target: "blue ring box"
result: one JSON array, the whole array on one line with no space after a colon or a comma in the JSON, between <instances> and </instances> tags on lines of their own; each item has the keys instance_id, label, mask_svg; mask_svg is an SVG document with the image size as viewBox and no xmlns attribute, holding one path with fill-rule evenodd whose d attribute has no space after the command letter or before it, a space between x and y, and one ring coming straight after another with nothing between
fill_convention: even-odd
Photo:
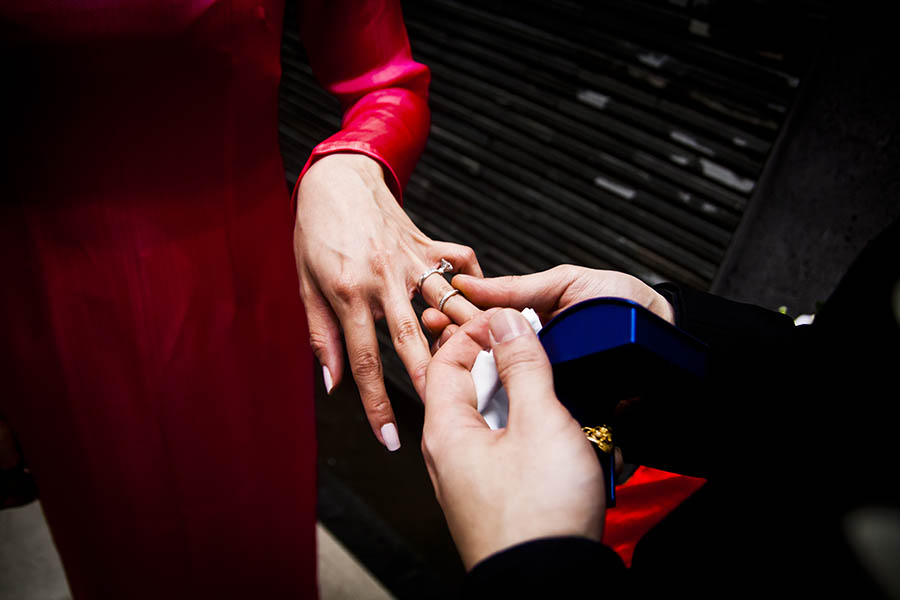
<instances>
[{"instance_id":1,"label":"blue ring box","mask_svg":"<svg viewBox=\"0 0 900 600\"><path fill-rule=\"evenodd\" d=\"M611 415L611 409L618 401L666 389L675 390L701 382L706 374L706 345L633 301L613 296L586 300L571 306L549 321L539 332L539 337L553 367L557 396L582 425L596 425L607 422Z\"/></svg>"},{"instance_id":2,"label":"blue ring box","mask_svg":"<svg viewBox=\"0 0 900 600\"><path fill-rule=\"evenodd\" d=\"M632 440L639 450L657 427L666 427L664 411L654 411L653 402L678 401L702 384L707 370L706 345L643 307L627 299L604 297L584 301L565 309L544 326L538 336L552 364L556 396L582 426L608 425L612 429L614 442L625 449ZM607 507L615 507L615 480L612 455L601 460L607 481ZM616 414L620 401L641 398L638 408Z\"/></svg>"}]
</instances>

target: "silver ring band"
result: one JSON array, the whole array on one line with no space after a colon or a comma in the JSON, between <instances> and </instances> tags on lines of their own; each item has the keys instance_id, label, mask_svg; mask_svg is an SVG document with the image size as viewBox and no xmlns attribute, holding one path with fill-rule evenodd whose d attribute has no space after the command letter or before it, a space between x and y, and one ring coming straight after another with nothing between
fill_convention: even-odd
<instances>
[{"instance_id":1,"label":"silver ring band","mask_svg":"<svg viewBox=\"0 0 900 600\"><path fill-rule=\"evenodd\" d=\"M449 298L455 295L460 293L460 290L454 288L454 289L449 290L443 294L439 302L439 310L443 310L444 305Z\"/></svg>"},{"instance_id":2,"label":"silver ring band","mask_svg":"<svg viewBox=\"0 0 900 600\"><path fill-rule=\"evenodd\" d=\"M453 270L452 264L447 260L442 258L440 264L436 267L426 271L418 278L417 287L419 294L421 294L424 281L429 276L436 273L443 274Z\"/></svg>"}]
</instances>

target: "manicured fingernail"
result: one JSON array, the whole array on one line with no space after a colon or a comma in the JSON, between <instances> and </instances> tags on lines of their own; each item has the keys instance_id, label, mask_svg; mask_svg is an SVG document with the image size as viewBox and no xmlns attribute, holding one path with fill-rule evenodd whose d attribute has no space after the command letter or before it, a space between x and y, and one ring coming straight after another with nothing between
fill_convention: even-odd
<instances>
[{"instance_id":1,"label":"manicured fingernail","mask_svg":"<svg viewBox=\"0 0 900 600\"><path fill-rule=\"evenodd\" d=\"M396 426L392 423L384 424L381 429L382 438L387 449L392 452L400 448L400 442Z\"/></svg>"},{"instance_id":2,"label":"manicured fingernail","mask_svg":"<svg viewBox=\"0 0 900 600\"><path fill-rule=\"evenodd\" d=\"M513 310L508 309L500 311L491 318L490 323L490 331L493 338L497 343L502 343L515 338L531 330L525 318Z\"/></svg>"},{"instance_id":3,"label":"manicured fingernail","mask_svg":"<svg viewBox=\"0 0 900 600\"><path fill-rule=\"evenodd\" d=\"M330 371L327 366L322 366L323 374L323 378L327 394L330 395L333 387L333 380Z\"/></svg>"}]
</instances>

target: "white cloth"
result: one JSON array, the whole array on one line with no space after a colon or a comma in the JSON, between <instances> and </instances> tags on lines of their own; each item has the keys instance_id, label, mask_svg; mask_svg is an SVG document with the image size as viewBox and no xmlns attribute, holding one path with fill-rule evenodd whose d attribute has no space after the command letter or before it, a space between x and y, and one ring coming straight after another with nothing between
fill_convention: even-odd
<instances>
[{"instance_id":1,"label":"white cloth","mask_svg":"<svg viewBox=\"0 0 900 600\"><path fill-rule=\"evenodd\" d=\"M477 408L492 429L506 428L508 413L508 396L500 381L492 351L481 351L474 364L471 373L475 386L477 398ZM531 325L536 334L540 331L542 325L536 312L532 309L526 307L521 313Z\"/></svg>"}]
</instances>

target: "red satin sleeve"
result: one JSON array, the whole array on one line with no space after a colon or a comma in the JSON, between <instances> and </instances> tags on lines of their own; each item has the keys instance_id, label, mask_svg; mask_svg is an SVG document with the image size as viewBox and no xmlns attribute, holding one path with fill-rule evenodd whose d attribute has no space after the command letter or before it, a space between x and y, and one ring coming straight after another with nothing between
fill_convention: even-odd
<instances>
[{"instance_id":1,"label":"red satin sleeve","mask_svg":"<svg viewBox=\"0 0 900 600\"><path fill-rule=\"evenodd\" d=\"M398 200L402 201L402 192L425 145L430 124L430 111L428 104L429 68L413 60L399 1L386 0L361 0L351 1L314 0L303 2L300 20L301 35L314 75L322 87L338 98L343 110L342 128L315 147L300 174L297 184L314 161L327 154L350 151L368 155L382 164L387 185Z\"/></svg>"}]
</instances>

